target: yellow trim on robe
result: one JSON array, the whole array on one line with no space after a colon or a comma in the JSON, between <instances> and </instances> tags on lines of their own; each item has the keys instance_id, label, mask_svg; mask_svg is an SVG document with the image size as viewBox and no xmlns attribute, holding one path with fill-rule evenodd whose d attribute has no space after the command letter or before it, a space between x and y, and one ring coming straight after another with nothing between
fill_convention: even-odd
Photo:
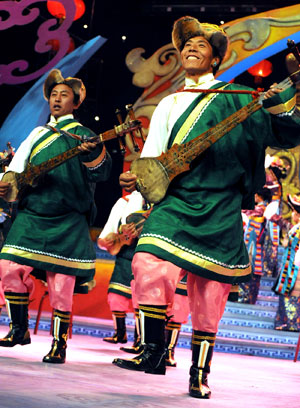
<instances>
[{"instance_id":1,"label":"yellow trim on robe","mask_svg":"<svg viewBox=\"0 0 300 408\"><path fill-rule=\"evenodd\" d=\"M250 263L246 268L233 268L231 269L214 263L198 256L185 251L161 239L152 237L141 237L138 242L138 246L150 244L162 249L177 257L189 262L193 264L201 267L209 271L225 276L247 276L251 271L251 267Z\"/></svg>"},{"instance_id":2,"label":"yellow trim on robe","mask_svg":"<svg viewBox=\"0 0 300 408\"><path fill-rule=\"evenodd\" d=\"M29 163L35 155L43 148L53 140L60 136L60 133L56 132L58 133L54 133L51 135L37 146L36 147L32 152L29 158ZM79 125L82 126L79 122L72 122L61 128L63 129L60 130L63 130L67 131L72 128Z\"/></svg>"},{"instance_id":3,"label":"yellow trim on robe","mask_svg":"<svg viewBox=\"0 0 300 408\"><path fill-rule=\"evenodd\" d=\"M50 263L56 265L79 269L82 270L89 270L95 268L95 262L80 262L57 258L53 256L43 255L18 249L5 246L1 252L10 254L21 257L27 259L33 259L40 262Z\"/></svg>"},{"instance_id":4,"label":"yellow trim on robe","mask_svg":"<svg viewBox=\"0 0 300 408\"><path fill-rule=\"evenodd\" d=\"M267 111L274 115L276 115L282 113L289 112L295 107L296 103L296 95L294 95L291 99L284 103L278 104L280 105L273 106L266 108Z\"/></svg>"},{"instance_id":5,"label":"yellow trim on robe","mask_svg":"<svg viewBox=\"0 0 300 408\"><path fill-rule=\"evenodd\" d=\"M126 293L130 294L132 293L130 288L127 288L121 285L117 284L109 284L109 288L114 289L116 289Z\"/></svg>"},{"instance_id":6,"label":"yellow trim on robe","mask_svg":"<svg viewBox=\"0 0 300 408\"><path fill-rule=\"evenodd\" d=\"M194 123L196 119L201 112L204 107L213 97L217 95L217 93L211 93L204 96L204 97L198 104L187 118L179 130L174 140L173 144L180 144L182 140L190 129ZM229 84L225 84L227 85L217 89L223 89Z\"/></svg>"}]
</instances>

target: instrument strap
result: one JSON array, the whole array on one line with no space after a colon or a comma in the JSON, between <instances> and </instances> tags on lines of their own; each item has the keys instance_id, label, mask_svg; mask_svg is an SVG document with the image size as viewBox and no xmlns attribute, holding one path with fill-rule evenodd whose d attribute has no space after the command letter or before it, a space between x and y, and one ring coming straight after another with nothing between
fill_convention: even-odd
<instances>
[{"instance_id":1,"label":"instrument strap","mask_svg":"<svg viewBox=\"0 0 300 408\"><path fill-rule=\"evenodd\" d=\"M48 125L45 125L46 128L56 133L67 136L73 138L82 142L85 142L87 139L86 135L82 136L74 134L62 129L58 129L47 124Z\"/></svg>"}]
</instances>

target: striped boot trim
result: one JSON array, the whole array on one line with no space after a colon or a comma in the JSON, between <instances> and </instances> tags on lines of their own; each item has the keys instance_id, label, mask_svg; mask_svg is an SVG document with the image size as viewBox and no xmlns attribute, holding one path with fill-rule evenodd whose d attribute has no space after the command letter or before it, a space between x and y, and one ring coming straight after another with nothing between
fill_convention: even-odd
<instances>
[{"instance_id":1,"label":"striped boot trim","mask_svg":"<svg viewBox=\"0 0 300 408\"><path fill-rule=\"evenodd\" d=\"M117 318L125 318L126 316L126 312L120 311L112 311L113 316L115 316Z\"/></svg>"},{"instance_id":2,"label":"striped boot trim","mask_svg":"<svg viewBox=\"0 0 300 408\"><path fill-rule=\"evenodd\" d=\"M27 293L19 293L9 292L5 292L5 298L10 304L21 305L28 305L29 301L29 294Z\"/></svg>"},{"instance_id":3,"label":"striped boot trim","mask_svg":"<svg viewBox=\"0 0 300 408\"><path fill-rule=\"evenodd\" d=\"M181 323L174 322L168 321L165 328L167 330L173 330L175 329L180 330L181 328Z\"/></svg>"},{"instance_id":4,"label":"striped boot trim","mask_svg":"<svg viewBox=\"0 0 300 408\"><path fill-rule=\"evenodd\" d=\"M165 320L166 318L166 314L167 306L156 306L150 305L152 306L144 305L139 305L140 315L141 317L141 312L145 317L149 317L151 318Z\"/></svg>"}]
</instances>

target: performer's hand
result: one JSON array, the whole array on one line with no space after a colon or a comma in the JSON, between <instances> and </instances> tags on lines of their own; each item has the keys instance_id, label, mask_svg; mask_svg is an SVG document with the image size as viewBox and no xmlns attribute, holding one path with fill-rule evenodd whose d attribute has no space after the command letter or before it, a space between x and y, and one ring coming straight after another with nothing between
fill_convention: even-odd
<instances>
[{"instance_id":1,"label":"performer's hand","mask_svg":"<svg viewBox=\"0 0 300 408\"><path fill-rule=\"evenodd\" d=\"M127 173L122 173L119 178L119 182L121 187L125 189L126 192L131 192L135 190L136 188L136 182L137 176L131 173L125 172Z\"/></svg>"},{"instance_id":2,"label":"performer's hand","mask_svg":"<svg viewBox=\"0 0 300 408\"><path fill-rule=\"evenodd\" d=\"M11 185L10 183L5 183L7 182L0 181L0 197L4 197L8 191Z\"/></svg>"},{"instance_id":3,"label":"performer's hand","mask_svg":"<svg viewBox=\"0 0 300 408\"><path fill-rule=\"evenodd\" d=\"M109 251L114 245L118 234L114 233L110 233L104 238L100 238L100 236L97 240L97 244L100 249L105 249Z\"/></svg>"},{"instance_id":4,"label":"performer's hand","mask_svg":"<svg viewBox=\"0 0 300 408\"><path fill-rule=\"evenodd\" d=\"M126 239L130 239L135 238L138 236L138 231L137 231L134 223L131 223L127 224L122 224L120 228L121 232L126 238Z\"/></svg>"},{"instance_id":5,"label":"performer's hand","mask_svg":"<svg viewBox=\"0 0 300 408\"><path fill-rule=\"evenodd\" d=\"M278 214L274 214L270 217L269 221L273 222L277 224L280 224L278 223L282 220L282 216Z\"/></svg>"},{"instance_id":6,"label":"performer's hand","mask_svg":"<svg viewBox=\"0 0 300 408\"><path fill-rule=\"evenodd\" d=\"M265 92L264 97L264 99L267 99L283 91L283 88L277 88L277 83L275 83L271 85L269 90Z\"/></svg>"},{"instance_id":7,"label":"performer's hand","mask_svg":"<svg viewBox=\"0 0 300 408\"><path fill-rule=\"evenodd\" d=\"M88 153L95 149L97 145L96 143L88 142L83 142L79 147L78 145L78 149L82 152L84 153Z\"/></svg>"}]
</instances>

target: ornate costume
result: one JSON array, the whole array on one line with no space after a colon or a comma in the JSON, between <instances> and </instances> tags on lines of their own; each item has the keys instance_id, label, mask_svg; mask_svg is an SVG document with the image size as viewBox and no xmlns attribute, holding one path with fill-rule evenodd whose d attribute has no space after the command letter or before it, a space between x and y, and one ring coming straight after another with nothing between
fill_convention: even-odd
<instances>
[{"instance_id":1,"label":"ornate costume","mask_svg":"<svg viewBox=\"0 0 300 408\"><path fill-rule=\"evenodd\" d=\"M241 206L249 208L254 205L253 197L256 190L264 184L264 149L269 145L288 148L293 146L299 142L296 124L289 115L270 115L265 109L261 109L207 150L196 160L190 171L173 180L163 201L155 206L150 217L145 226L138 244L137 251L149 252L163 259L169 260L182 268L201 276L222 282L237 283L248 279L251 271L248 255L243 242L242 219L240 213ZM142 157L158 156L175 142L183 143L197 136L250 101L250 95L234 95L214 94L208 101L206 96L182 92L177 94L170 95L162 100L154 112L149 134L142 153ZM289 90L272 98L275 106L294 98L294 90ZM207 75L198 87L219 87L223 84L213 79L212 75ZM198 108L199 112L190 129L186 124ZM246 89L234 84L228 84L225 89ZM177 221L170 225L168 221L170 216ZM276 133L272 131L271 123L277 128ZM187 81L187 89L194 85ZM218 245L221 236L222 246Z\"/></svg>"},{"instance_id":2,"label":"ornate costume","mask_svg":"<svg viewBox=\"0 0 300 408\"><path fill-rule=\"evenodd\" d=\"M254 208L254 193L265 184L264 162L267 145L289 148L300 144L300 125L292 116L295 103L295 89L290 89L264 101L264 107L257 111L213 144L191 163L190 170L179 175L172 180L162 201L155 205L145 225L138 243L132 265L136 286L136 293L144 323L145 351L133 360L115 359L113 363L120 367L155 374L165 374L163 354L164 346L162 323L168 304L172 302L177 282L188 271L187 285L193 329L189 392L192 397L209 398L211 393L207 383L219 321L224 311L231 285L249 280L251 271L247 250L244 243L241 210ZM234 84L227 84L214 79L213 73L224 56L227 45L227 37L220 27L201 23L188 15L176 21L172 33L173 43L180 53L184 67L189 69L184 90L166 97L158 105L153 114L148 135L141 157L156 157L176 143L181 144L192 140L251 102L250 94L191 92L195 90L221 88L225 91L249 91L249 88ZM193 72L199 72L197 83L193 79ZM204 61L208 67L203 69Z\"/></svg>"},{"instance_id":3,"label":"ornate costume","mask_svg":"<svg viewBox=\"0 0 300 408\"><path fill-rule=\"evenodd\" d=\"M275 318L275 330L300 331L300 276L299 272L300 262L300 253L299 249L300 245L300 223L298 223L290 229L288 236L288 243L284 253L280 272L274 286L275 293L279 295L279 304ZM296 196L292 197L288 196L288 200L294 211L300 214L300 202L299 197Z\"/></svg>"},{"instance_id":4,"label":"ornate costume","mask_svg":"<svg viewBox=\"0 0 300 408\"><path fill-rule=\"evenodd\" d=\"M74 157L45 174L42 181L35 188L29 187L19 201L17 216L8 234L0 255L0 269L8 313L11 318L11 329L5 338L0 340L0 346L11 347L17 344L25 345L31 342L28 326L28 309L29 297L33 290L33 284L30 274L35 274L38 278L47 279L50 303L54 309L53 320L53 339L51 351L42 359L47 363L64 363L75 281L78 287L87 282L92 280L95 272L95 250L89 234L89 225L95 215L94 192L94 183L108 179L111 167L111 159L104 146L98 145L91 152L87 146L85 152ZM81 80L76 78L63 78L59 70L54 69L50 72L44 84L44 96L48 100L52 114L48 125L35 128L20 146L7 170L22 173L28 164L38 165L81 144L79 140L62 133L67 131L88 139L97 135L74 119L72 112L78 107L85 97L85 88Z\"/></svg>"}]
</instances>

